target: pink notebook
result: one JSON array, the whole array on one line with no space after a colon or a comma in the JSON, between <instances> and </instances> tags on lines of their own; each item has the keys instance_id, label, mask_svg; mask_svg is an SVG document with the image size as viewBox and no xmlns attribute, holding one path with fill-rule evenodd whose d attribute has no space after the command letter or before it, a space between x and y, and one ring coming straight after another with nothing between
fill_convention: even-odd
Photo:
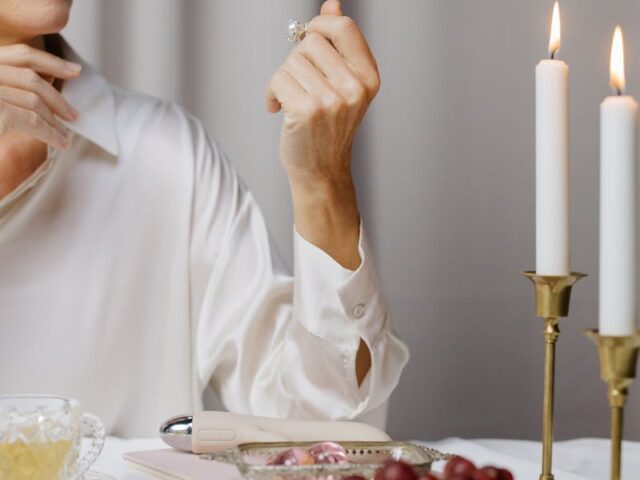
<instances>
[{"instance_id":1,"label":"pink notebook","mask_svg":"<svg viewBox=\"0 0 640 480\"><path fill-rule=\"evenodd\" d=\"M124 453L123 457L128 463L130 468L163 480L241 480L242 477L237 469L232 465L200 459L197 455L178 451L173 449L154 450Z\"/></svg>"}]
</instances>

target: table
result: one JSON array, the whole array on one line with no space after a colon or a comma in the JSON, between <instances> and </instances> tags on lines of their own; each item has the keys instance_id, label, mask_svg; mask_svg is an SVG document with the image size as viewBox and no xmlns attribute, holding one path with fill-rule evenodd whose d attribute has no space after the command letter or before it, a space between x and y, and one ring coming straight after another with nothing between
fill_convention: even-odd
<instances>
[{"instance_id":1,"label":"table","mask_svg":"<svg viewBox=\"0 0 640 480\"><path fill-rule=\"evenodd\" d=\"M485 439L473 440L452 438L436 442L418 442L445 452L455 453L469 458L480 465L493 464L507 467L514 472L516 480L536 480L540 474L539 460L541 447L539 443L530 441ZM609 441L604 439L586 439L556 442L554 450L554 472L558 480L608 480L609 458ZM159 439L136 439L124 440L109 436L101 456L94 466L93 470L109 474L119 480L150 480L147 476L129 470L126 463L122 460L122 453L133 451L166 448L165 444ZM638 478L640 470L640 442L624 442L624 471L628 479Z\"/></svg>"}]
</instances>

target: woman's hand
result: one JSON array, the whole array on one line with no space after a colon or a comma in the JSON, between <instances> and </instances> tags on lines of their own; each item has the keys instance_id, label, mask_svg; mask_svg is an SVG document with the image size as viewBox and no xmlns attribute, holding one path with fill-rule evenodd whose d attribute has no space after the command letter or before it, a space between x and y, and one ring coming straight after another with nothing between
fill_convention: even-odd
<instances>
[{"instance_id":1,"label":"woman's hand","mask_svg":"<svg viewBox=\"0 0 640 480\"><path fill-rule=\"evenodd\" d=\"M298 232L310 242L322 249L346 268L354 270L361 262L358 250L360 216L357 207L355 191L351 175L351 151L354 135L370 103L378 91L380 82L376 63L362 34L352 19L343 16L339 0L326 0L322 7L321 14L309 22L306 36L273 76L266 93L267 107L270 112L285 111L280 141L280 159L288 175L293 199L294 219Z\"/></svg>"},{"instance_id":2,"label":"woman's hand","mask_svg":"<svg viewBox=\"0 0 640 480\"><path fill-rule=\"evenodd\" d=\"M356 131L371 101L378 91L380 82L376 63L362 34L353 20L342 15L339 1L329 0L322 7L322 14L309 22L305 38L291 53L283 65L273 76L267 90L267 107L272 113L284 109L284 119L280 142L280 158L289 177L292 182L342 184L350 182L350 157L352 142Z\"/></svg>"},{"instance_id":3,"label":"woman's hand","mask_svg":"<svg viewBox=\"0 0 640 480\"><path fill-rule=\"evenodd\" d=\"M44 77L63 79L71 79L79 74L82 66L64 60L51 54L24 44L16 44L0 47L0 134L11 132L22 132L60 149L68 148L69 142L69 131L56 117L69 121L75 120L78 114L55 88Z\"/></svg>"}]
</instances>

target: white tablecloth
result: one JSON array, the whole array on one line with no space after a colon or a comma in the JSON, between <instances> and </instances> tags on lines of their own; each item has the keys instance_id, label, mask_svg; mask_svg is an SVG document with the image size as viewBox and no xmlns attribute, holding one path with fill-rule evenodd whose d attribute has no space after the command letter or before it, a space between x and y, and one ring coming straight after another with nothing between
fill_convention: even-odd
<instances>
[{"instance_id":1,"label":"white tablecloth","mask_svg":"<svg viewBox=\"0 0 640 480\"><path fill-rule=\"evenodd\" d=\"M515 475L516 480L536 480L540 472L539 462L540 452L540 444L535 442L512 440L467 440L452 438L437 442L420 442L445 452L458 454L469 458L480 465L492 464L509 468ZM554 450L554 472L557 480L604 480L609 478L609 441L602 439L579 439L570 441L556 442ZM102 454L94 466L93 470L108 474L119 480L149 480L147 476L129 470L126 463L122 459L122 453L132 451L167 448L159 439L141 439L123 440L109 436ZM624 465L623 477L630 479L640 478L640 443L625 442L623 459Z\"/></svg>"}]
</instances>

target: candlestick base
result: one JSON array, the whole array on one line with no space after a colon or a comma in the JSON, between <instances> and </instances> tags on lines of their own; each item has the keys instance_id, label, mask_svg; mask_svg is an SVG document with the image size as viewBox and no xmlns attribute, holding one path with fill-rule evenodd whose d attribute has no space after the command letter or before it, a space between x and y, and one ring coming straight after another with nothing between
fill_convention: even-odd
<instances>
[{"instance_id":1,"label":"candlestick base","mask_svg":"<svg viewBox=\"0 0 640 480\"><path fill-rule=\"evenodd\" d=\"M624 409L628 396L628 389L636 376L637 363L640 350L640 332L627 336L608 336L600 335L597 329L584 331L586 335L593 340L598 349L601 378L607 383L609 404L611 409L611 480L621 480L621 467Z\"/></svg>"},{"instance_id":2,"label":"candlestick base","mask_svg":"<svg viewBox=\"0 0 640 480\"><path fill-rule=\"evenodd\" d=\"M560 318L568 316L569 310L571 290L574 283L587 275L576 271L564 276L555 276L539 275L533 271L528 271L523 274L532 281L535 287L536 309L536 315L544 320L543 334L545 341L544 387L543 402L542 447L542 472L539 480L555 480L552 471L552 458L554 411L555 357L556 344L560 334L559 323Z\"/></svg>"},{"instance_id":3,"label":"candlestick base","mask_svg":"<svg viewBox=\"0 0 640 480\"><path fill-rule=\"evenodd\" d=\"M588 275L586 274L577 272L573 272L569 275L559 276L539 275L535 272L531 271L527 271L523 274L535 284L536 304L536 316L542 318L559 318L568 316L572 286L580 279Z\"/></svg>"}]
</instances>

